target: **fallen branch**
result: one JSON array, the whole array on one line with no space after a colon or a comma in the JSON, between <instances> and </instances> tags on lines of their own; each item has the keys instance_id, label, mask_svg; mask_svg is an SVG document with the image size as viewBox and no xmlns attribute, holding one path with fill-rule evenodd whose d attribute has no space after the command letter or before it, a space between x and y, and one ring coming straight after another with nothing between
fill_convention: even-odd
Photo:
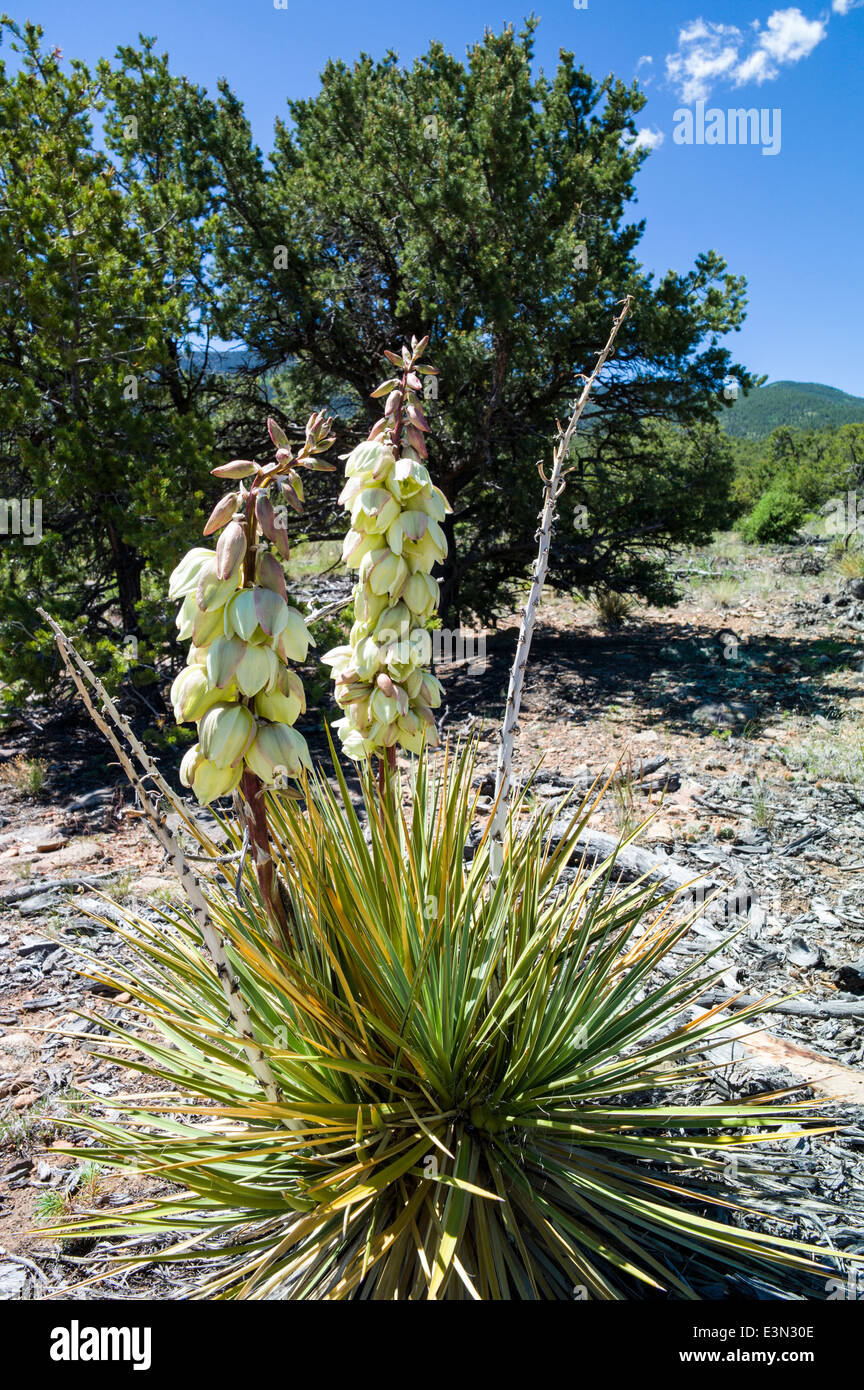
<instances>
[{"instance_id":1,"label":"fallen branch","mask_svg":"<svg viewBox=\"0 0 864 1390\"><path fill-rule=\"evenodd\" d=\"M81 888L94 888L99 883L118 877L121 872L120 868L106 872L85 876L77 876L61 879L37 881L0 890L0 902L9 905L45 893L53 893L65 890Z\"/></svg>"},{"instance_id":2,"label":"fallen branch","mask_svg":"<svg viewBox=\"0 0 864 1390\"><path fill-rule=\"evenodd\" d=\"M706 993L696 1001L700 1006L711 1007L727 1004L742 1008L763 1005L762 1012L773 1012L803 1017L822 1019L864 1017L864 998L860 1001L829 1001L809 1003L801 1000L789 1000L765 1004L763 999L755 995L735 994L714 990Z\"/></svg>"},{"instance_id":3,"label":"fallen branch","mask_svg":"<svg viewBox=\"0 0 864 1390\"><path fill-rule=\"evenodd\" d=\"M613 873L627 881L645 877L663 884L665 889L679 891L691 886L699 898L709 898L714 894L728 889L728 885L677 863L664 855L658 855L632 844L622 847L618 838L605 832L586 830L579 835L575 845L574 859L579 860L584 856L588 863L602 863L614 857L615 861ZM570 823L563 820L553 823L549 829L547 843L552 847L561 840ZM750 900L750 889L743 885L733 885L733 890L740 901L745 904Z\"/></svg>"}]
</instances>

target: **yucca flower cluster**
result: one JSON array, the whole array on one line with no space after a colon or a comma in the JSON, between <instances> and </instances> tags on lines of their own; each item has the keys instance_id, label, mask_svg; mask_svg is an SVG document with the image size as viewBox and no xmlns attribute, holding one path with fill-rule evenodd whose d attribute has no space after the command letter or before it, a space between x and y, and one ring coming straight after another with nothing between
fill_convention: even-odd
<instances>
[{"instance_id":1,"label":"yucca flower cluster","mask_svg":"<svg viewBox=\"0 0 864 1390\"><path fill-rule=\"evenodd\" d=\"M199 546L189 551L170 576L169 598L183 600L177 619L180 640L191 639L187 664L172 684L171 698L177 723L196 721L200 740L183 757L179 776L203 805L234 790L247 770L267 787L311 764L305 740L293 725L306 706L302 682L289 663L303 663L312 640L301 612L289 604L282 561L289 559L290 549L284 520L286 505L302 510L303 488L298 468L331 469L314 457L334 443L323 414L314 414L307 423L305 445L294 458L286 435L272 419L267 426L276 449L275 461L265 464L239 459L212 469L215 476L236 480L240 486L219 499L204 529L205 536L222 531L214 551ZM248 489L242 480L253 478Z\"/></svg>"},{"instance_id":2,"label":"yucca flower cluster","mask_svg":"<svg viewBox=\"0 0 864 1390\"><path fill-rule=\"evenodd\" d=\"M373 397L386 397L384 416L373 427L368 438L347 455L346 484L339 499L352 518L342 551L343 562L360 573L353 592L354 618L349 644L335 647L321 659L332 668L336 699L345 716L335 723L346 755L357 760L400 746L413 753L438 740L433 711L441 702L441 685L430 672L431 640L427 625L438 609L439 592L431 571L448 553L441 524L451 508L443 493L432 482L424 460L428 456L423 435L430 430L420 402L421 376L436 374L436 369L420 361L429 337L384 356L401 371L372 392Z\"/></svg>"}]
</instances>

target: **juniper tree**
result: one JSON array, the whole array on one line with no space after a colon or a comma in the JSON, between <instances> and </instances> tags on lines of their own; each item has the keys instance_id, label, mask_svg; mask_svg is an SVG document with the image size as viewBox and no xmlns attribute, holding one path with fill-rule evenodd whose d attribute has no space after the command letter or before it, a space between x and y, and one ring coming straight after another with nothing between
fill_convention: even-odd
<instances>
[{"instance_id":1,"label":"juniper tree","mask_svg":"<svg viewBox=\"0 0 864 1390\"><path fill-rule=\"evenodd\" d=\"M455 509L446 524L448 555L441 568L444 607L493 615L526 573L534 552L536 461L546 447L550 417L568 418L583 373L590 372L616 299L632 294L635 312L622 335L615 373L595 400L569 488L552 579L573 586L604 582L656 596L665 588L657 556L674 541L702 536L722 518L729 467L713 421L727 374L748 388L751 379L719 343L744 318L744 284L713 251L699 256L690 271L653 278L636 260L643 224L629 220L628 207L646 151L637 146L635 117L645 101L638 89L609 77L597 82L564 51L554 75L533 77L533 20L522 33L486 34L461 63L436 42L408 69L394 55L326 64L317 96L289 103L290 122L278 124L271 173L249 139L233 144L218 250L226 285L225 320L270 366L288 365L298 393L330 404L363 439L375 417L366 387L383 347L429 331L440 373L438 393L424 400L432 431L433 477ZM668 488L655 483L670 460Z\"/></svg>"}]
</instances>

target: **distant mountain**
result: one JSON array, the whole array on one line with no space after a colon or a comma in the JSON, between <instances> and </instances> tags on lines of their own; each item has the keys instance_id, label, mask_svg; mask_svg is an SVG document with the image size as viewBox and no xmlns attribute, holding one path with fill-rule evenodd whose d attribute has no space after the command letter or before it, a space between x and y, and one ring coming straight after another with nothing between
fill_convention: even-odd
<instances>
[{"instance_id":1,"label":"distant mountain","mask_svg":"<svg viewBox=\"0 0 864 1390\"><path fill-rule=\"evenodd\" d=\"M228 373L257 365L256 354L247 348L231 348L221 350L211 347L206 355L208 372L219 373ZM190 364L194 370L200 370L205 361L205 352L201 349L194 349L185 353L183 357L184 364Z\"/></svg>"},{"instance_id":2,"label":"distant mountain","mask_svg":"<svg viewBox=\"0 0 864 1390\"><path fill-rule=\"evenodd\" d=\"M819 429L864 421L864 398L851 395L835 388L820 384L780 381L755 389L748 397L741 396L732 406L721 413L720 420L727 433L738 438L762 439L781 426L799 429Z\"/></svg>"}]
</instances>

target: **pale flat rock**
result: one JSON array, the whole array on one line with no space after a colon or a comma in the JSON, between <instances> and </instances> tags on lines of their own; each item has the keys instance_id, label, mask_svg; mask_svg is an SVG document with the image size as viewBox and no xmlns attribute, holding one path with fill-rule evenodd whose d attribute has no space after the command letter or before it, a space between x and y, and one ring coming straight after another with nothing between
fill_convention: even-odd
<instances>
[{"instance_id":1,"label":"pale flat rock","mask_svg":"<svg viewBox=\"0 0 864 1390\"><path fill-rule=\"evenodd\" d=\"M0 1034L0 1062L14 1060L20 1062L28 1062L37 1058L40 1050L40 1045L30 1033L19 1030Z\"/></svg>"},{"instance_id":2,"label":"pale flat rock","mask_svg":"<svg viewBox=\"0 0 864 1390\"><path fill-rule=\"evenodd\" d=\"M69 866L85 863L93 859L104 858L104 850L95 840L85 839L63 844L52 856L50 866L55 867Z\"/></svg>"},{"instance_id":3,"label":"pale flat rock","mask_svg":"<svg viewBox=\"0 0 864 1390\"><path fill-rule=\"evenodd\" d=\"M151 874L146 874L132 882L129 889L130 894L141 899L146 899L157 894L169 893L173 896L180 896L181 892L178 882L175 878Z\"/></svg>"}]
</instances>

